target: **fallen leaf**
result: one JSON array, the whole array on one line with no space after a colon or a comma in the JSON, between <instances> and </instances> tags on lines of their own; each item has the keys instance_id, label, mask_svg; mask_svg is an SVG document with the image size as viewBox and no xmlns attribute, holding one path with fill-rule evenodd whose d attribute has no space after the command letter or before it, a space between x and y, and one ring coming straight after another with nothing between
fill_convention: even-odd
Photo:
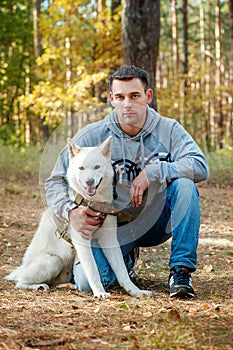
<instances>
[{"instance_id":1,"label":"fallen leaf","mask_svg":"<svg viewBox=\"0 0 233 350\"><path fill-rule=\"evenodd\" d=\"M152 312L148 311L149 312L144 312L143 315L144 317L148 318L153 316Z\"/></svg>"},{"instance_id":2,"label":"fallen leaf","mask_svg":"<svg viewBox=\"0 0 233 350\"><path fill-rule=\"evenodd\" d=\"M178 311L176 310L170 310L168 314L168 320L172 322L176 322L180 320L180 315Z\"/></svg>"},{"instance_id":3,"label":"fallen leaf","mask_svg":"<svg viewBox=\"0 0 233 350\"><path fill-rule=\"evenodd\" d=\"M129 325L127 325L123 327L123 330L131 330L131 326Z\"/></svg>"},{"instance_id":4,"label":"fallen leaf","mask_svg":"<svg viewBox=\"0 0 233 350\"><path fill-rule=\"evenodd\" d=\"M212 265L205 265L203 268L202 272L205 273L210 273L214 271L214 269Z\"/></svg>"}]
</instances>

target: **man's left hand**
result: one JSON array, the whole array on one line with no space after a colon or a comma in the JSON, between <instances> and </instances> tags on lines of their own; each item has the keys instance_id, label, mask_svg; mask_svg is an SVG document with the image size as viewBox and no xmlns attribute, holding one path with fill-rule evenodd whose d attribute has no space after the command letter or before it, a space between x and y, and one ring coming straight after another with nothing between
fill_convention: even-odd
<instances>
[{"instance_id":1,"label":"man's left hand","mask_svg":"<svg viewBox=\"0 0 233 350\"><path fill-rule=\"evenodd\" d=\"M134 207L139 207L142 203L143 195L145 191L148 187L149 186L149 182L148 178L146 174L146 170L144 169L135 179L132 184L130 191L130 199L133 206Z\"/></svg>"}]
</instances>

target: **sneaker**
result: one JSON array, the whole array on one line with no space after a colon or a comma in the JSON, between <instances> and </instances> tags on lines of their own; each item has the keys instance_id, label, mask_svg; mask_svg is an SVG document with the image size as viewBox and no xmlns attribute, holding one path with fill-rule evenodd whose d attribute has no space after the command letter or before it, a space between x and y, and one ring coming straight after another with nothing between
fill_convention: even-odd
<instances>
[{"instance_id":1,"label":"sneaker","mask_svg":"<svg viewBox=\"0 0 233 350\"><path fill-rule=\"evenodd\" d=\"M133 265L129 272L129 276L130 278L135 279L136 277L136 272L135 272L137 261L139 257L139 247L135 247L137 248L133 248L129 253L130 257L132 260Z\"/></svg>"},{"instance_id":2,"label":"sneaker","mask_svg":"<svg viewBox=\"0 0 233 350\"><path fill-rule=\"evenodd\" d=\"M191 273L188 269L188 268L180 266L177 266L170 271L169 280L168 282L169 288L170 297L179 297L183 298L188 297L194 297L194 290L192 286L192 282Z\"/></svg>"}]
</instances>

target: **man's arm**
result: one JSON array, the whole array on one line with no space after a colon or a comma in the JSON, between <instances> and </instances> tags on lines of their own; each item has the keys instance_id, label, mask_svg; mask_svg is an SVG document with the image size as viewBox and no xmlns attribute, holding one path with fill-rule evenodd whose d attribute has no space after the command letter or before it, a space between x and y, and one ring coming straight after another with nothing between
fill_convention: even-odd
<instances>
[{"instance_id":1,"label":"man's arm","mask_svg":"<svg viewBox=\"0 0 233 350\"><path fill-rule=\"evenodd\" d=\"M209 171L207 162L202 152L196 143L192 138L179 123L175 123L172 130L170 135L167 136L170 137L170 153L171 151L172 162L158 161L153 163L146 166L146 172L149 182L155 181L160 183L162 186L166 186L170 182L175 179L185 177L190 179L195 182L199 182L204 180L208 178Z\"/></svg>"}]
</instances>

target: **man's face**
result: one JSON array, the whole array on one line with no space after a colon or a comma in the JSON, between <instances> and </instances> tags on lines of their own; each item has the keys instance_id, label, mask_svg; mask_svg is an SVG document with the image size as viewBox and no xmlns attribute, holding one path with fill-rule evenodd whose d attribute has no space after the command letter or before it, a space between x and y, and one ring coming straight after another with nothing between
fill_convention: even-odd
<instances>
[{"instance_id":1,"label":"man's face","mask_svg":"<svg viewBox=\"0 0 233 350\"><path fill-rule=\"evenodd\" d=\"M131 136L136 135L142 128L145 122L146 118L146 105L152 101L153 94L151 89L148 89L145 93L144 87L142 83L138 78L131 79L133 80L126 81L115 79L112 84L112 90L110 93L110 98L112 106L114 107L117 115L119 123L123 131Z\"/></svg>"}]
</instances>

